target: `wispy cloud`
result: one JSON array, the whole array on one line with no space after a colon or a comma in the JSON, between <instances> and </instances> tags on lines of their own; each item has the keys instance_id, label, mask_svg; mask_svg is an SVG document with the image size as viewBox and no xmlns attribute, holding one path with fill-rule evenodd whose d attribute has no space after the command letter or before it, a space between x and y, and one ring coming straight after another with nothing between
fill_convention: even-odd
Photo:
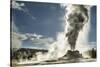
<instances>
[{"instance_id":1,"label":"wispy cloud","mask_svg":"<svg viewBox=\"0 0 100 67\"><path fill-rule=\"evenodd\" d=\"M12 0L12 1L11 5L12 4L11 8L16 9L22 11L32 18L32 20L36 20L36 16L35 18L32 14L31 15L28 9L26 8L25 3L19 3L14 0Z\"/></svg>"},{"instance_id":2,"label":"wispy cloud","mask_svg":"<svg viewBox=\"0 0 100 67\"><path fill-rule=\"evenodd\" d=\"M19 3L14 0L12 0L12 8L20 10L23 10L22 6L23 7L26 5L23 3Z\"/></svg>"}]
</instances>

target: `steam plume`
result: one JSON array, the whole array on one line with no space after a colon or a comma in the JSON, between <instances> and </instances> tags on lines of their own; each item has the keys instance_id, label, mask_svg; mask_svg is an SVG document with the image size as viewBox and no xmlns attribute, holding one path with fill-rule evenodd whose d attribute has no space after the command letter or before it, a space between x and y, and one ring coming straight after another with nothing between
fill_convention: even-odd
<instances>
[{"instance_id":1,"label":"steam plume","mask_svg":"<svg viewBox=\"0 0 100 67\"><path fill-rule=\"evenodd\" d=\"M66 19L67 23L66 21L67 26L65 30L66 32L66 37L70 46L71 50L75 50L76 43L79 33L82 29L85 24L86 23L87 23L89 18L88 14L88 10L86 6L82 5L69 5L67 8L67 12L66 16L67 20ZM66 31L66 29L67 29L67 30Z\"/></svg>"}]
</instances>

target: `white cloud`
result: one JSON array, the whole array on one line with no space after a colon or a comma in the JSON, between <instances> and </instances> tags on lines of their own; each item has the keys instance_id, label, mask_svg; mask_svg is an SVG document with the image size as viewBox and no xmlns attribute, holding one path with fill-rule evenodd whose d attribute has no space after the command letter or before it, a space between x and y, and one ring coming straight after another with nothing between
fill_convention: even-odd
<instances>
[{"instance_id":1,"label":"white cloud","mask_svg":"<svg viewBox=\"0 0 100 67\"><path fill-rule=\"evenodd\" d=\"M28 36L32 42L34 46L35 45L37 45L40 49L41 47L39 46L45 47L43 48L48 48L50 45L51 44L54 42L54 39L49 37L48 38L44 38L42 35L32 34L29 35L28 33ZM30 38L29 36L31 36Z\"/></svg>"},{"instance_id":2,"label":"white cloud","mask_svg":"<svg viewBox=\"0 0 100 67\"><path fill-rule=\"evenodd\" d=\"M31 20L36 20L36 16L35 18L32 14L31 15L28 9L26 8L24 3L19 3L14 0L12 0L12 6L10 6L14 9L16 9L22 11L28 15L33 19ZM23 9L23 7L24 7L24 8Z\"/></svg>"},{"instance_id":3,"label":"white cloud","mask_svg":"<svg viewBox=\"0 0 100 67\"><path fill-rule=\"evenodd\" d=\"M23 40L29 39L31 42L32 40L33 46L34 47L40 48L38 49L44 48L45 49L46 48L47 49L50 45L51 44L54 42L54 39L49 37L47 38L45 38L41 35L36 34L34 33L35 34L30 33L22 34L14 32L12 32L12 48L17 48L17 49L21 47L22 45ZM34 46L34 45L35 45L36 46Z\"/></svg>"},{"instance_id":4,"label":"white cloud","mask_svg":"<svg viewBox=\"0 0 100 67\"><path fill-rule=\"evenodd\" d=\"M26 37L27 36L33 40L34 38L39 39L43 37L42 35L39 35L35 33L26 33Z\"/></svg>"},{"instance_id":5,"label":"white cloud","mask_svg":"<svg viewBox=\"0 0 100 67\"><path fill-rule=\"evenodd\" d=\"M14 0L12 2L12 8L20 10L24 10L23 9L22 7L26 5L23 3L19 3Z\"/></svg>"},{"instance_id":6,"label":"white cloud","mask_svg":"<svg viewBox=\"0 0 100 67\"><path fill-rule=\"evenodd\" d=\"M12 44L12 48L17 48L17 49L21 47L22 43L22 41L27 39L27 37L25 35L13 32L12 33L12 42L11 40Z\"/></svg>"},{"instance_id":7,"label":"white cloud","mask_svg":"<svg viewBox=\"0 0 100 67\"><path fill-rule=\"evenodd\" d=\"M44 44L44 45L52 43L54 41L53 38L44 38L40 39L35 39L31 41L35 44Z\"/></svg>"},{"instance_id":8,"label":"white cloud","mask_svg":"<svg viewBox=\"0 0 100 67\"><path fill-rule=\"evenodd\" d=\"M48 49L53 42L54 42L53 38L43 38L41 39L36 39L32 40L33 45L37 45L38 47L39 48Z\"/></svg>"}]
</instances>

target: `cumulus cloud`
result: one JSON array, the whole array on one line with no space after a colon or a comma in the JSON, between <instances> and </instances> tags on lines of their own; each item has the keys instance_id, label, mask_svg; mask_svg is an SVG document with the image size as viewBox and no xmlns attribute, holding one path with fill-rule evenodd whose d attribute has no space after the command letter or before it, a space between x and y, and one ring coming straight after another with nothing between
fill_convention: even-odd
<instances>
[{"instance_id":1,"label":"cumulus cloud","mask_svg":"<svg viewBox=\"0 0 100 67\"><path fill-rule=\"evenodd\" d=\"M40 46L48 48L50 45L50 44L54 42L54 39L50 37L45 38L43 35L41 35L34 33L28 33L24 34L32 41L34 47L34 45L37 45L39 48Z\"/></svg>"},{"instance_id":2,"label":"cumulus cloud","mask_svg":"<svg viewBox=\"0 0 100 67\"><path fill-rule=\"evenodd\" d=\"M32 39L37 38L35 39L39 39L43 37L42 35L39 35L35 33L26 33L26 36Z\"/></svg>"},{"instance_id":3,"label":"cumulus cloud","mask_svg":"<svg viewBox=\"0 0 100 67\"><path fill-rule=\"evenodd\" d=\"M39 39L34 39L32 40L31 38L31 40L33 44L34 46L34 44L38 46L43 46L43 47L48 49L50 45L54 42L54 39L52 38L43 38Z\"/></svg>"},{"instance_id":4,"label":"cumulus cloud","mask_svg":"<svg viewBox=\"0 0 100 67\"><path fill-rule=\"evenodd\" d=\"M53 42L54 41L53 38L42 38L40 39L35 39L31 41L35 44L48 44Z\"/></svg>"},{"instance_id":5,"label":"cumulus cloud","mask_svg":"<svg viewBox=\"0 0 100 67\"><path fill-rule=\"evenodd\" d=\"M44 49L49 47L51 43L52 44L54 41L54 39L49 37L48 38L44 38L43 35L39 35L34 33L28 33L22 34L14 32L12 32L12 48L17 48L18 49L22 46L23 40L25 40L30 39L28 40L32 41L33 45L33 48L35 44L35 48L37 45L37 49L38 48L41 49L39 48L44 48ZM24 44L23 43L23 45L24 45Z\"/></svg>"}]
</instances>

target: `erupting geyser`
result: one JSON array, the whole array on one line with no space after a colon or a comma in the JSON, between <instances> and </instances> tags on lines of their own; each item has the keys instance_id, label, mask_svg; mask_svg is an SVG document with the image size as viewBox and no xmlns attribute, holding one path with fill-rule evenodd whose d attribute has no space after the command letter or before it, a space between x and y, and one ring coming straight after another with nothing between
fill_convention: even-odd
<instances>
[{"instance_id":1,"label":"erupting geyser","mask_svg":"<svg viewBox=\"0 0 100 67\"><path fill-rule=\"evenodd\" d=\"M69 44L72 51L76 50L75 49L76 43L80 30L82 30L82 29L85 24L86 23L87 23L89 18L88 14L88 10L86 6L82 5L69 5L67 8L67 12L66 16L67 20L66 19L67 23L66 21L67 27L67 31L65 36L66 36L68 43Z\"/></svg>"},{"instance_id":2,"label":"erupting geyser","mask_svg":"<svg viewBox=\"0 0 100 67\"><path fill-rule=\"evenodd\" d=\"M78 62L91 61L95 59L96 59L96 52L95 48L89 49L91 48L90 45L92 42L89 42L89 35L92 31L91 30L90 18L91 6L87 5L71 4L61 4L51 5L54 7L52 11L51 6L50 4L45 4L49 6L38 7L37 6L41 6L36 3L33 9L36 8L40 10L41 8L43 11L47 10L47 12L41 23L42 24L41 27L43 26L47 26L43 28L47 28L49 29L44 29L47 31L40 31L41 29L36 31L36 29L32 30L29 31L31 32L25 33L28 29L24 31L17 32L11 31L13 32L12 35L13 35L12 42L13 46L14 44L17 45L13 47L18 47L18 49L13 48L11 58L12 56L12 65L16 66L16 65L20 66L29 65L36 65L41 64L39 65L45 64L62 63L69 63ZM14 5L14 10L15 8L22 11L26 13L30 16L31 16L31 15L27 9L26 10L24 3L21 7L20 5L21 4L16 2ZM47 27L49 22L48 23L48 19L52 21L52 22L56 22L57 26L55 24L55 28L54 30L50 29ZM56 39L54 35L54 37L50 37L48 36L53 36L52 33L57 33ZM23 43L21 46L26 48L20 48L19 49L18 44L20 44ZM61 28L59 31L61 31L62 30L62 32L57 32L58 30L56 27L60 27ZM41 33L40 35L30 33L32 32ZM45 24L43 21L45 21L45 17L46 19L47 23ZM29 29L34 27L34 23ZM51 34L47 32L50 30L51 30ZM32 16L32 19L34 20L36 19ZM58 23L57 25L57 21L62 23ZM97 20L95 19L94 19L93 22ZM51 15L49 16L49 11ZM37 16L35 16L38 18L41 18ZM51 18L54 16L56 18ZM40 48L45 48L43 49L38 49ZM34 49L32 46L33 43ZM25 24L25 28L27 27ZM59 11L56 13L54 12ZM46 16L47 16L49 17L46 18ZM38 26L37 22L36 25ZM32 9L31 6L30 9ZM21 9L18 9L19 7ZM36 15L38 13L37 11ZM20 28L20 26L17 27ZM95 27L94 25L93 29ZM26 45L28 45L28 46L24 46ZM94 48L95 45L93 45ZM59 13L61 14L56 14ZM29 23L29 25L28 28L30 25ZM64 24L63 26L61 25ZM40 5L42 6L42 4ZM23 5L23 9L22 7ZM17 6L18 8L16 8ZM25 11L24 9L25 7ZM93 12L95 12L94 10ZM15 16L17 16L16 14ZM50 25L52 25L51 23ZM63 28L63 30L61 29ZM56 29L57 31L55 31ZM94 32L93 34L95 34ZM92 43L94 44L94 42ZM13 7L13 4L12 5ZM40 14L41 16L41 13ZM56 15L53 15L54 14ZM29 21L29 18L28 19ZM40 27L40 24L39 25ZM25 42L25 45L24 44ZM30 48L31 47L33 48Z\"/></svg>"},{"instance_id":3,"label":"erupting geyser","mask_svg":"<svg viewBox=\"0 0 100 67\"><path fill-rule=\"evenodd\" d=\"M65 19L66 23L65 21L66 24L64 28L64 32L60 32L57 37L57 41L53 43L49 50L49 51L48 53L50 58L52 55L53 58L51 59L60 58L61 58L65 56L68 57L73 58L71 57L70 56L70 55L76 58L76 56L79 56L79 58L83 56L79 53L82 51L78 50L74 50L76 49L77 39L79 40L78 37L80 33L82 30L83 28L84 30L85 24L88 24L89 20L89 6L83 5L78 5L72 4L74 5L64 5L66 11L67 11L65 15ZM87 27L84 32L88 31ZM85 33L84 35L86 36ZM77 44L80 45L82 44ZM82 47L81 49L83 49Z\"/></svg>"}]
</instances>

